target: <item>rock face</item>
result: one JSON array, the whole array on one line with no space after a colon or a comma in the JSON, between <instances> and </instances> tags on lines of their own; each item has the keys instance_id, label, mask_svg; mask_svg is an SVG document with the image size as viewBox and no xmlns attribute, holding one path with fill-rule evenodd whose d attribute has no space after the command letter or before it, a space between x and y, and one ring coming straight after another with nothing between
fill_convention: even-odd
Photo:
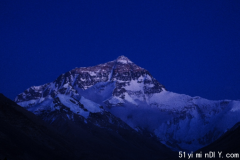
<instances>
[{"instance_id":1,"label":"rock face","mask_svg":"<svg viewBox=\"0 0 240 160\"><path fill-rule=\"evenodd\" d=\"M116 60L95 66L76 68L59 76L55 81L41 86L33 86L17 96L15 100L18 104L49 122L53 123L61 111L63 118L73 121L78 117L85 123L92 123L97 126L107 128L112 125L104 125L109 123L118 122L111 126L117 125L118 127L134 129L140 133L158 137L157 139L174 150L186 150L193 151L211 143L215 140L236 123L240 121L239 112L240 114L240 102L227 100L219 101L212 101L197 97L191 97L186 95L173 93L166 90L164 86L157 81L148 71L138 66L124 56L120 56ZM98 118L93 119L92 115L99 115Z\"/></svg>"}]
</instances>

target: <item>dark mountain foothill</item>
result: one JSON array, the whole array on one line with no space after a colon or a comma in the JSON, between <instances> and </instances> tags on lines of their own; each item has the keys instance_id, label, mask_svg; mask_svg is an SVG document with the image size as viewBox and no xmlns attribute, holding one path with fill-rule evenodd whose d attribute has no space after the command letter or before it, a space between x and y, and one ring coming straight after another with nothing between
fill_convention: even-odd
<instances>
[{"instance_id":1,"label":"dark mountain foothill","mask_svg":"<svg viewBox=\"0 0 240 160\"><path fill-rule=\"evenodd\" d=\"M44 122L39 118L32 113L26 110L18 105L14 102L7 98L2 94L0 94L0 159L4 159L5 156L9 160L13 160L17 159L22 160L28 160L32 159L36 160L49 159L63 159L74 158L74 153L72 149L72 146L64 137L53 130Z\"/></svg>"},{"instance_id":2,"label":"dark mountain foothill","mask_svg":"<svg viewBox=\"0 0 240 160\"><path fill-rule=\"evenodd\" d=\"M87 160L104 159L108 160L113 159L174 159L176 154L166 147L151 137L144 136L132 129L118 118L114 118L112 124L105 124L105 128L103 127L100 128L92 124L97 122L101 124L101 119L114 116L107 112L106 114L93 113L86 124L81 117L74 115L75 121L68 120L64 110L61 110L57 113L53 112L52 115L58 115L54 122L47 124L48 120L43 121L37 116L21 107L14 102L7 98L2 94L0 94L0 143L0 159L6 158L9 160L29 160L56 159L60 160L71 159L75 160L80 159ZM118 123L121 127L116 127ZM41 115L50 114L48 113L44 113Z\"/></svg>"},{"instance_id":3,"label":"dark mountain foothill","mask_svg":"<svg viewBox=\"0 0 240 160\"><path fill-rule=\"evenodd\" d=\"M218 139L209 145L198 150L198 151L195 152L198 153L202 152L203 156L204 157L205 157L205 153L207 158L207 154L212 153L211 154L215 153L215 159L240 159L240 122L239 122L236 124L229 130L225 133Z\"/></svg>"}]
</instances>

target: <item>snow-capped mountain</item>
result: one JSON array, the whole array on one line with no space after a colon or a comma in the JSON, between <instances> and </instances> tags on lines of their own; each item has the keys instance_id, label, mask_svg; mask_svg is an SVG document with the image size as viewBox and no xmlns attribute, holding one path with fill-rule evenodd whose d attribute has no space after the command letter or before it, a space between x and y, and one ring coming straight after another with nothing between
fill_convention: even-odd
<instances>
[{"instance_id":1,"label":"snow-capped mountain","mask_svg":"<svg viewBox=\"0 0 240 160\"><path fill-rule=\"evenodd\" d=\"M78 117L88 124L93 116L97 114L105 116L104 120L99 120L99 116L90 122L100 127L109 127L112 122L120 127L133 129L141 133L146 130L150 135L159 137L157 139L174 150L183 149L193 151L211 143L229 129L236 123L240 121L239 112L240 114L240 102L227 100L217 101L212 101L198 97L192 97L167 91L164 86L157 81L147 70L140 67L135 64L126 57L120 55L116 60L95 66L76 68L59 76L55 81L39 86L34 86L29 88L17 96L15 100L18 104L49 122L53 123L60 113L64 113L64 118L73 121Z\"/></svg>"}]
</instances>

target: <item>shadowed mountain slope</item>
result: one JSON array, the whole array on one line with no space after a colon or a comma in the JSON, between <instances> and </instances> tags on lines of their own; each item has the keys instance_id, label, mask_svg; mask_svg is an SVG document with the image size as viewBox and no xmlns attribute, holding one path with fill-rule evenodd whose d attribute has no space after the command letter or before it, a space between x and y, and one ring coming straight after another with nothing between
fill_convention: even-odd
<instances>
[{"instance_id":1,"label":"shadowed mountain slope","mask_svg":"<svg viewBox=\"0 0 240 160\"><path fill-rule=\"evenodd\" d=\"M221 159L226 158L240 159L240 124L238 121L238 123L224 134L218 139L209 145L196 151L198 154L201 150L203 154L207 153L211 152L209 151L215 152L217 158ZM218 152L222 152L221 154L221 158L219 158L219 156ZM226 157L229 156L231 157Z\"/></svg>"},{"instance_id":2,"label":"shadowed mountain slope","mask_svg":"<svg viewBox=\"0 0 240 160\"><path fill-rule=\"evenodd\" d=\"M64 119L65 114L61 113L57 113L59 115L51 125L48 125L32 113L19 106L14 102L4 96L0 93L0 159L6 157L10 160L40 160L44 159L48 160L59 159L57 160L70 159L83 159L88 160L103 159L105 160L116 159L174 159L178 155L151 137L143 136L134 130L125 129L121 127L117 131L98 127L92 124L91 121L95 122L98 118L104 118L105 115L95 114L90 117L87 124L76 118L73 124L73 121Z\"/></svg>"},{"instance_id":3,"label":"shadowed mountain slope","mask_svg":"<svg viewBox=\"0 0 240 160\"><path fill-rule=\"evenodd\" d=\"M66 141L61 135L51 129L40 119L30 112L17 105L16 103L7 98L2 94L0 94L0 155L0 159L7 157L8 160L14 159L23 160L40 160L44 159L48 160L53 159L63 159L74 158L74 154L72 150L71 144Z\"/></svg>"}]
</instances>

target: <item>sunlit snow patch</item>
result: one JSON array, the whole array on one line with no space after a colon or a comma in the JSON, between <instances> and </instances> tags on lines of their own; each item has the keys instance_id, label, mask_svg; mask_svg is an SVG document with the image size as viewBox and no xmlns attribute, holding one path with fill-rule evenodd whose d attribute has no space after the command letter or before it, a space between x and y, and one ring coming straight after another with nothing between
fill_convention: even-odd
<instances>
[{"instance_id":1,"label":"sunlit snow patch","mask_svg":"<svg viewBox=\"0 0 240 160\"><path fill-rule=\"evenodd\" d=\"M231 103L232 107L231 111L234 112L238 111L239 113L240 109L240 105L239 101L232 101Z\"/></svg>"},{"instance_id":2,"label":"sunlit snow patch","mask_svg":"<svg viewBox=\"0 0 240 160\"><path fill-rule=\"evenodd\" d=\"M60 94L56 96L60 99L61 103L67 107L73 112L77 114L81 115L86 118L88 118L89 114L89 112L87 111L85 111L76 104L75 104L69 100L72 99L70 96L67 96L65 95Z\"/></svg>"},{"instance_id":3,"label":"sunlit snow patch","mask_svg":"<svg viewBox=\"0 0 240 160\"><path fill-rule=\"evenodd\" d=\"M100 112L101 112L101 110L99 106L100 106L100 105L91 101L87 99L82 96L80 100L80 104L81 102L87 110L93 113Z\"/></svg>"}]
</instances>

